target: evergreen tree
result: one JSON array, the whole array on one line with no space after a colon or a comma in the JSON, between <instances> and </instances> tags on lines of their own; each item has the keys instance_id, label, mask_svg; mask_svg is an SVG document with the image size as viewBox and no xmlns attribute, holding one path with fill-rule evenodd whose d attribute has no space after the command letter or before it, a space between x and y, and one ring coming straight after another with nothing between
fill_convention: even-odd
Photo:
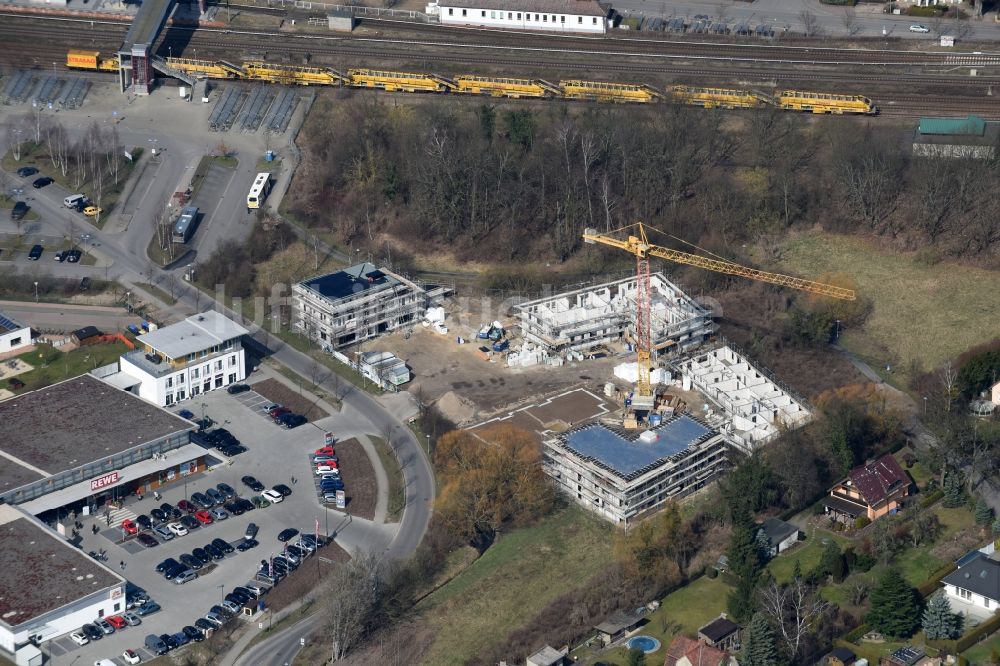
<instances>
[{"instance_id":1,"label":"evergreen tree","mask_svg":"<svg viewBox=\"0 0 1000 666\"><path fill-rule=\"evenodd\" d=\"M755 542L761 563L765 563L771 559L771 545L770 540L763 528L757 530Z\"/></svg>"},{"instance_id":2,"label":"evergreen tree","mask_svg":"<svg viewBox=\"0 0 1000 666\"><path fill-rule=\"evenodd\" d=\"M793 575L792 580L800 580L802 577L802 573L800 561L797 557L794 562Z\"/></svg>"},{"instance_id":3,"label":"evergreen tree","mask_svg":"<svg viewBox=\"0 0 1000 666\"><path fill-rule=\"evenodd\" d=\"M845 557L842 555L838 555L833 564L831 571L831 575L834 581L839 584L844 581L848 573Z\"/></svg>"},{"instance_id":4,"label":"evergreen tree","mask_svg":"<svg viewBox=\"0 0 1000 666\"><path fill-rule=\"evenodd\" d=\"M994 537L1000 536L1000 517L997 517L993 522L991 528L992 533Z\"/></svg>"},{"instance_id":5,"label":"evergreen tree","mask_svg":"<svg viewBox=\"0 0 1000 666\"><path fill-rule=\"evenodd\" d=\"M646 658L644 652L638 648L632 648L628 650L627 662L628 666L646 666Z\"/></svg>"},{"instance_id":6,"label":"evergreen tree","mask_svg":"<svg viewBox=\"0 0 1000 666\"><path fill-rule=\"evenodd\" d=\"M727 552L730 570L741 579L748 578L755 578L760 569L761 565L757 544L752 535L752 526L749 515L744 514L741 519L734 522L729 548Z\"/></svg>"},{"instance_id":7,"label":"evergreen tree","mask_svg":"<svg viewBox=\"0 0 1000 666\"><path fill-rule=\"evenodd\" d=\"M964 489L960 472L955 471L947 473L944 478L943 487L944 498L943 499L943 505L948 508L955 508L961 506L965 501Z\"/></svg>"},{"instance_id":8,"label":"evergreen tree","mask_svg":"<svg viewBox=\"0 0 1000 666\"><path fill-rule=\"evenodd\" d=\"M961 634L962 616L952 613L950 603L945 594L937 594L930 599L922 617L922 626L928 639L951 639L956 638Z\"/></svg>"},{"instance_id":9,"label":"evergreen tree","mask_svg":"<svg viewBox=\"0 0 1000 666\"><path fill-rule=\"evenodd\" d=\"M979 498L976 503L974 513L975 523L981 525L987 525L993 522L993 510L988 506L983 498Z\"/></svg>"},{"instance_id":10,"label":"evergreen tree","mask_svg":"<svg viewBox=\"0 0 1000 666\"><path fill-rule=\"evenodd\" d=\"M753 617L746 629L743 641L743 650L740 660L741 666L779 666L778 652L773 631L765 616L758 612Z\"/></svg>"},{"instance_id":11,"label":"evergreen tree","mask_svg":"<svg viewBox=\"0 0 1000 666\"><path fill-rule=\"evenodd\" d=\"M818 579L829 575L833 575L837 566L837 562L840 561L840 567L843 568L841 548L835 540L830 539L824 548L813 575Z\"/></svg>"},{"instance_id":12,"label":"evergreen tree","mask_svg":"<svg viewBox=\"0 0 1000 666\"><path fill-rule=\"evenodd\" d=\"M876 630L891 637L910 637L920 625L920 607L916 592L903 578L898 569L890 567L884 573L870 595L871 606L866 621Z\"/></svg>"},{"instance_id":13,"label":"evergreen tree","mask_svg":"<svg viewBox=\"0 0 1000 666\"><path fill-rule=\"evenodd\" d=\"M727 598L727 610L734 620L738 622L746 622L753 614L756 609L756 598L757 576L750 578L740 578L739 582L736 588L730 592Z\"/></svg>"}]
</instances>

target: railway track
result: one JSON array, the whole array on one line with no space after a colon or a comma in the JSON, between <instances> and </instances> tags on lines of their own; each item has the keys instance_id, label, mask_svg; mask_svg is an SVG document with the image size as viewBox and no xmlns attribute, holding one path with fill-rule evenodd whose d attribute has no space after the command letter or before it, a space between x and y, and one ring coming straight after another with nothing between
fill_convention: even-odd
<instances>
[{"instance_id":1,"label":"railway track","mask_svg":"<svg viewBox=\"0 0 1000 666\"><path fill-rule=\"evenodd\" d=\"M958 113L977 112L991 118L1000 117L1000 103L991 96L994 88L1000 93L1000 77L956 77L938 73L900 73L885 66L881 72L871 68L856 70L832 70L816 67L787 70L764 67L733 66L714 68L707 62L665 62L633 57L629 62L591 57L584 60L568 59L558 51L541 58L536 53L512 50L509 57L496 57L484 52L471 54L455 47L417 51L410 47L411 42L333 39L325 40L296 39L290 42L287 34L236 32L172 27L165 31L155 49L161 55L189 55L194 51L199 58L233 58L235 52L269 52L329 66L370 66L374 63L396 63L405 68L438 71L442 74L467 71L470 65L517 75L546 77L560 71L572 76L584 76L582 72L603 74L622 82L661 82L696 83L728 81L737 86L766 88L809 86L827 90L835 83L840 91L871 95L887 115L916 115L946 111ZM83 21L59 22L32 20L22 23L0 21L0 37L8 44L18 44L19 48L5 49L0 58L12 66L45 69L54 64L63 70L67 48L90 48L107 53L118 49L128 25Z\"/></svg>"}]
</instances>

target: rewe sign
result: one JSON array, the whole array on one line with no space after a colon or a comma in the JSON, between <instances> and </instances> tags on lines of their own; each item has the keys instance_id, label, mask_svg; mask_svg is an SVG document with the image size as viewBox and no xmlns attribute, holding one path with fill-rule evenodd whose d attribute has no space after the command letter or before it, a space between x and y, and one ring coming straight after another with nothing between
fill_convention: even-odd
<instances>
[{"instance_id":1,"label":"rewe sign","mask_svg":"<svg viewBox=\"0 0 1000 666\"><path fill-rule=\"evenodd\" d=\"M120 478L120 473L116 471L91 480L91 491L95 491L112 485L118 482Z\"/></svg>"}]
</instances>

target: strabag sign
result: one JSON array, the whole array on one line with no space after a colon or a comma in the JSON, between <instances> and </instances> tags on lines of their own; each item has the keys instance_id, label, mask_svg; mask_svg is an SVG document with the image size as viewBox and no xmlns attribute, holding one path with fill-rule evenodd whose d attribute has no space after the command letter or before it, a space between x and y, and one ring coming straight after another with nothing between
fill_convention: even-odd
<instances>
[{"instance_id":1,"label":"strabag sign","mask_svg":"<svg viewBox=\"0 0 1000 666\"><path fill-rule=\"evenodd\" d=\"M91 480L91 491L96 491L115 484L120 480L120 472L116 471Z\"/></svg>"}]
</instances>

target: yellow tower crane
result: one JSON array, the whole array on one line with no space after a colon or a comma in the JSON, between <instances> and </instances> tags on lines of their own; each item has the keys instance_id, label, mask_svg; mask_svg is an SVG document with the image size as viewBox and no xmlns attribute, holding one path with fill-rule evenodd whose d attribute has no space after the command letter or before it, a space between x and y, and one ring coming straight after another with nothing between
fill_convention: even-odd
<instances>
[{"instance_id":1,"label":"yellow tower crane","mask_svg":"<svg viewBox=\"0 0 1000 666\"><path fill-rule=\"evenodd\" d=\"M635 336L637 351L638 378L633 405L640 408L652 407L653 399L650 377L652 348L650 326L651 306L649 256L656 257L721 273L738 276L844 300L855 300L855 294L853 290L781 274L758 270L721 259L702 256L663 247L650 243L644 224L640 222L612 231L616 235L599 234L595 229L586 229L582 237L586 243L606 245L624 250L633 254L637 261L636 315Z\"/></svg>"}]
</instances>

